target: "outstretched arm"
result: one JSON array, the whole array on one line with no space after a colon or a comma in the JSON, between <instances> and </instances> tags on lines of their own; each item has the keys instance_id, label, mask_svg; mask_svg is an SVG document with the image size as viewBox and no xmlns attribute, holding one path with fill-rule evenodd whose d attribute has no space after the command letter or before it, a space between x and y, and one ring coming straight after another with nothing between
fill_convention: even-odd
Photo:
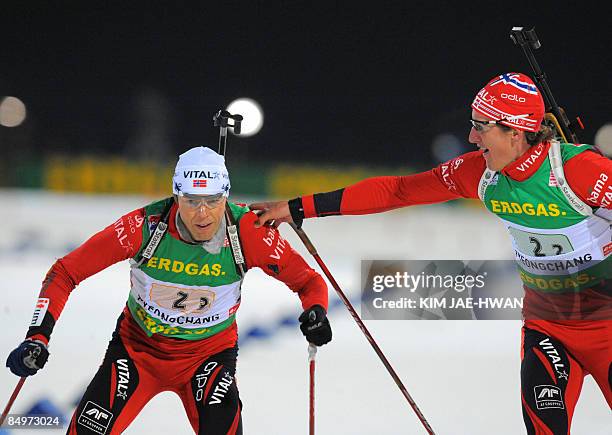
<instances>
[{"instance_id":1,"label":"outstretched arm","mask_svg":"<svg viewBox=\"0 0 612 435\"><path fill-rule=\"evenodd\" d=\"M404 176L389 176L368 178L353 185L335 191L303 196L286 201L251 204L251 208L263 211L258 220L257 225L261 225L273 220L276 227L280 222L295 222L299 224L301 219L334 215L356 215L378 213L407 206L429 204L443 202L459 198L477 198L478 183L485 167L485 163L480 152L471 152L444 163L427 172Z\"/></svg>"}]
</instances>

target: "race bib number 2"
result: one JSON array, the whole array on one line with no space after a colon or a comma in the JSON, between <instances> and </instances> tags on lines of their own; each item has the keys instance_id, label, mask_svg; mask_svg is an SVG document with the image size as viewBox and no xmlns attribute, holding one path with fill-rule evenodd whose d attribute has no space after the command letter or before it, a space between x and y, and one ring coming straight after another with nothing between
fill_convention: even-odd
<instances>
[{"instance_id":1,"label":"race bib number 2","mask_svg":"<svg viewBox=\"0 0 612 435\"><path fill-rule=\"evenodd\" d=\"M548 257L561 255L573 251L573 247L568 237L562 234L543 234L527 232L513 228L509 228L509 232L515 241L516 245L522 254L538 257Z\"/></svg>"}]
</instances>

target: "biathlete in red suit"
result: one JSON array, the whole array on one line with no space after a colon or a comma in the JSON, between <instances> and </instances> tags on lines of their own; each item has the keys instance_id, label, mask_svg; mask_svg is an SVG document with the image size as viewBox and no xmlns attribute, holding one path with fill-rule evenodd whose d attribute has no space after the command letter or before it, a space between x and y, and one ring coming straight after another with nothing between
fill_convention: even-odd
<instances>
[{"instance_id":1,"label":"biathlete in red suit","mask_svg":"<svg viewBox=\"0 0 612 435\"><path fill-rule=\"evenodd\" d=\"M507 73L494 78L477 94L472 105L470 140L480 150L464 154L429 171L407 176L373 177L336 191L303 196L289 201L253 204L252 208L265 210L257 223L294 221L299 224L303 218L377 213L413 205L438 203L460 198L478 199L506 225L512 237L517 261L525 289L521 376L521 397L525 426L529 434L569 434L572 417L585 375L592 374L612 408L612 162L588 145L564 144L552 140L552 130L543 124L544 105L540 92L529 77L518 73Z\"/></svg>"},{"instance_id":2,"label":"biathlete in red suit","mask_svg":"<svg viewBox=\"0 0 612 435\"><path fill-rule=\"evenodd\" d=\"M175 197L154 203L126 214L54 264L45 278L32 323L24 342L9 355L7 365L18 377L31 375L44 366L48 356L47 345L52 331L72 290L83 280L120 261L129 259L131 267L131 288L127 304L119 318L103 362L87 389L70 422L68 434L117 434L125 430L149 400L162 391L173 391L180 397L194 432L201 434L242 434L241 405L235 378L238 339L235 315L241 300L242 275L236 266L226 235L227 222L224 214L230 184L223 157L208 148L196 147L181 155L173 179ZM283 282L299 296L304 311L299 319L301 328L308 341L319 346L331 341L331 330L326 314L328 300L326 283L289 245L273 227L255 227L256 215L245 207L229 203L229 209L237 221L242 249L248 269L259 267L267 274ZM138 263L139 256L167 206L170 210L167 231L150 260Z\"/></svg>"}]
</instances>

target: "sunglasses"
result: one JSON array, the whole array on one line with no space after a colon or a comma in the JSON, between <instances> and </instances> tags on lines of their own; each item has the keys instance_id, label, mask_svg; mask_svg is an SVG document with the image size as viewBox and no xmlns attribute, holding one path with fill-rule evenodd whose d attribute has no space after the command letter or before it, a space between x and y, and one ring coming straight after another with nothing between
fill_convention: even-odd
<instances>
[{"instance_id":1,"label":"sunglasses","mask_svg":"<svg viewBox=\"0 0 612 435\"><path fill-rule=\"evenodd\" d=\"M202 207L209 209L213 209L218 207L222 204L224 196L222 193L219 194L204 196L199 196L185 195L179 196L179 200L187 206L192 209L199 209Z\"/></svg>"},{"instance_id":2,"label":"sunglasses","mask_svg":"<svg viewBox=\"0 0 612 435\"><path fill-rule=\"evenodd\" d=\"M500 124L501 126L501 121L503 121L503 119L498 121L484 121L472 119L470 119L471 124L474 129L478 132L482 132L488 130L486 126Z\"/></svg>"}]
</instances>

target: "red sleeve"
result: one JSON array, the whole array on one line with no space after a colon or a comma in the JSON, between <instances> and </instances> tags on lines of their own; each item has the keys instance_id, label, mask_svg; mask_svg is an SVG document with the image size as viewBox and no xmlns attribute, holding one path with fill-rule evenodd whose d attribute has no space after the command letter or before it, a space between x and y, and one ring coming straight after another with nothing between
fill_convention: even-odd
<instances>
[{"instance_id":1,"label":"red sleeve","mask_svg":"<svg viewBox=\"0 0 612 435\"><path fill-rule=\"evenodd\" d=\"M328 297L327 286L323 278L308 265L305 261L289 244L280 234L276 228L264 226L255 229L254 223L257 218L255 213L249 212L240 219L240 235L247 264L250 267L260 267L266 274L283 282L292 290L298 294L304 311L316 304L323 306L327 311L328 303Z\"/></svg>"},{"instance_id":2,"label":"red sleeve","mask_svg":"<svg viewBox=\"0 0 612 435\"><path fill-rule=\"evenodd\" d=\"M382 212L407 206L437 203L460 198L478 198L477 192L480 179L485 169L485 162L481 152L475 151L463 155L444 163L429 171L412 175L400 176L373 177L354 184L338 191L312 195L302 197L303 210L306 218L310 217L343 214L344 215L356 215Z\"/></svg>"},{"instance_id":3,"label":"red sleeve","mask_svg":"<svg viewBox=\"0 0 612 435\"><path fill-rule=\"evenodd\" d=\"M564 171L567 181L571 188L584 202L593 207L600 207L608 209L612 209L612 160L593 151L585 151L573 157L566 162L564 166Z\"/></svg>"},{"instance_id":4,"label":"red sleeve","mask_svg":"<svg viewBox=\"0 0 612 435\"><path fill-rule=\"evenodd\" d=\"M133 257L138 251L142 243L142 225L144 221L144 209L138 209L123 216L114 223L94 235L79 247L62 258L58 259L48 272L42 285L31 326L26 337L48 342L52 330L62 311L71 292L80 282L115 263Z\"/></svg>"}]
</instances>

